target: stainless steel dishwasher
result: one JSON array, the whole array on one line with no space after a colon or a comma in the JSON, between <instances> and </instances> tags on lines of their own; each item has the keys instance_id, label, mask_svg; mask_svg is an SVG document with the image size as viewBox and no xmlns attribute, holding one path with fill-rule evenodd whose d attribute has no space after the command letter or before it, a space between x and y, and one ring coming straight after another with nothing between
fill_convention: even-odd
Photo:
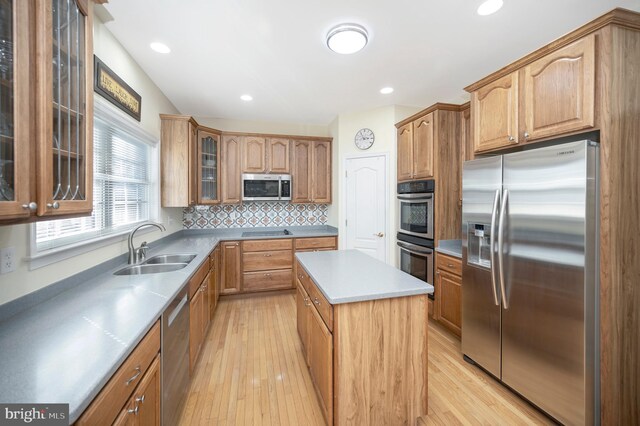
<instances>
[{"instance_id":1,"label":"stainless steel dishwasher","mask_svg":"<svg viewBox=\"0 0 640 426\"><path fill-rule=\"evenodd\" d=\"M188 284L185 284L162 315L161 340L162 368L162 424L166 426L176 425L187 390L189 381L189 324L190 320L188 294Z\"/></svg>"}]
</instances>

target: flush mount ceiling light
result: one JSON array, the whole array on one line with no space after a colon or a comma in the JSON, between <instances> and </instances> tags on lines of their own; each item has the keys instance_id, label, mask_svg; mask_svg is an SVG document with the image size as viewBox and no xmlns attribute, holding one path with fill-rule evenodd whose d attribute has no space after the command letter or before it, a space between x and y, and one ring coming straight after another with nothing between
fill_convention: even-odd
<instances>
[{"instance_id":1,"label":"flush mount ceiling light","mask_svg":"<svg viewBox=\"0 0 640 426\"><path fill-rule=\"evenodd\" d=\"M350 54L358 52L365 47L368 41L368 32L363 26L356 24L341 24L332 28L328 33L326 38L327 46L334 52L342 54Z\"/></svg>"},{"instance_id":2,"label":"flush mount ceiling light","mask_svg":"<svg viewBox=\"0 0 640 426\"><path fill-rule=\"evenodd\" d=\"M166 45L162 43L158 42L154 42L150 44L151 49L159 53L166 54L170 53L171 49Z\"/></svg>"},{"instance_id":3,"label":"flush mount ceiling light","mask_svg":"<svg viewBox=\"0 0 640 426\"><path fill-rule=\"evenodd\" d=\"M477 13L482 16L490 15L498 11L503 5L503 0L486 0L477 8Z\"/></svg>"},{"instance_id":4,"label":"flush mount ceiling light","mask_svg":"<svg viewBox=\"0 0 640 426\"><path fill-rule=\"evenodd\" d=\"M380 88L380 93L383 94L390 94L395 90L391 87L385 87L381 89Z\"/></svg>"},{"instance_id":5,"label":"flush mount ceiling light","mask_svg":"<svg viewBox=\"0 0 640 426\"><path fill-rule=\"evenodd\" d=\"M248 94L243 94L245 95L241 95L240 99L243 101L244 101L248 102L253 100L253 98L252 96Z\"/></svg>"}]
</instances>

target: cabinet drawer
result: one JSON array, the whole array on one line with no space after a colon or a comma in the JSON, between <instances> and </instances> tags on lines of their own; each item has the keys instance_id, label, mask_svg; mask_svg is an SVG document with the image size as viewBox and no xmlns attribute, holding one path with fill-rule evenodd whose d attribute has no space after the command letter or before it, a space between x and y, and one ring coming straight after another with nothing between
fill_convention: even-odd
<instances>
[{"instance_id":1,"label":"cabinet drawer","mask_svg":"<svg viewBox=\"0 0 640 426\"><path fill-rule=\"evenodd\" d=\"M246 272L271 270L284 269L292 269L292 250L282 250L280 251L273 251L255 252L243 253L243 271Z\"/></svg>"},{"instance_id":2,"label":"cabinet drawer","mask_svg":"<svg viewBox=\"0 0 640 426\"><path fill-rule=\"evenodd\" d=\"M319 237L315 238L299 238L295 240L295 249L311 249L324 248L335 249L337 246L336 241L336 237Z\"/></svg>"},{"instance_id":3,"label":"cabinet drawer","mask_svg":"<svg viewBox=\"0 0 640 426\"><path fill-rule=\"evenodd\" d=\"M192 277L189 283L189 299L193 298L194 294L201 285L209 271L209 258L207 258L203 264L199 268Z\"/></svg>"},{"instance_id":4,"label":"cabinet drawer","mask_svg":"<svg viewBox=\"0 0 640 426\"><path fill-rule=\"evenodd\" d=\"M243 241L243 251L246 252L270 251L275 250L291 250L293 245L292 243L292 239L273 239L271 240L255 240Z\"/></svg>"},{"instance_id":5,"label":"cabinet drawer","mask_svg":"<svg viewBox=\"0 0 640 426\"><path fill-rule=\"evenodd\" d=\"M264 272L265 271L254 272L243 273L243 287L245 291L255 291L291 288L293 283L293 276L291 268L286 270L279 270Z\"/></svg>"},{"instance_id":6,"label":"cabinet drawer","mask_svg":"<svg viewBox=\"0 0 640 426\"><path fill-rule=\"evenodd\" d=\"M462 263L461 259L456 258L438 253L436 257L436 270L443 270L462 277Z\"/></svg>"},{"instance_id":7,"label":"cabinet drawer","mask_svg":"<svg viewBox=\"0 0 640 426\"><path fill-rule=\"evenodd\" d=\"M309 294L312 304L316 309L326 324L328 329L332 331L333 327L333 306L329 303L321 292L317 287L313 281L309 278L307 282L309 283Z\"/></svg>"},{"instance_id":8,"label":"cabinet drawer","mask_svg":"<svg viewBox=\"0 0 640 426\"><path fill-rule=\"evenodd\" d=\"M120 367L76 423L76 425L110 425L115 419L139 383L160 350L160 322L158 321L151 329Z\"/></svg>"}]
</instances>

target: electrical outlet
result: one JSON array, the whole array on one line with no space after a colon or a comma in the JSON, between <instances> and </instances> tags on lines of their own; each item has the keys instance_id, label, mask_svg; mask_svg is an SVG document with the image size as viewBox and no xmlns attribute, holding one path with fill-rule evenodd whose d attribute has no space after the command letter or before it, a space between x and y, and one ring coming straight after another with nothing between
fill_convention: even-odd
<instances>
[{"instance_id":1,"label":"electrical outlet","mask_svg":"<svg viewBox=\"0 0 640 426\"><path fill-rule=\"evenodd\" d=\"M5 248L0 250L0 274L10 273L14 271L16 266L15 263L15 247Z\"/></svg>"}]
</instances>

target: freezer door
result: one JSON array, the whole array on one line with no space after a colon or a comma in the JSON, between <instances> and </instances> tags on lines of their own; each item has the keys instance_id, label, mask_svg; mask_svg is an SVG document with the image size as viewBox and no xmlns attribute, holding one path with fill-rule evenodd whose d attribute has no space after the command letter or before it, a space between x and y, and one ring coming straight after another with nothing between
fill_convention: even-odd
<instances>
[{"instance_id":1,"label":"freezer door","mask_svg":"<svg viewBox=\"0 0 640 426\"><path fill-rule=\"evenodd\" d=\"M594 328L597 260L595 252L597 197L596 149L586 142L574 142L504 156L504 198L506 218L502 217L504 252L505 300L502 313L502 381L564 424L590 424L593 420Z\"/></svg>"},{"instance_id":2,"label":"freezer door","mask_svg":"<svg viewBox=\"0 0 640 426\"><path fill-rule=\"evenodd\" d=\"M462 227L463 243L462 327L462 350L464 354L496 377L500 377L500 308L492 276L496 271L495 265L491 262L491 251L496 249L490 245L492 217L496 216L496 195L501 193L502 185L502 156L467 161L463 168L463 223Z\"/></svg>"}]
</instances>

